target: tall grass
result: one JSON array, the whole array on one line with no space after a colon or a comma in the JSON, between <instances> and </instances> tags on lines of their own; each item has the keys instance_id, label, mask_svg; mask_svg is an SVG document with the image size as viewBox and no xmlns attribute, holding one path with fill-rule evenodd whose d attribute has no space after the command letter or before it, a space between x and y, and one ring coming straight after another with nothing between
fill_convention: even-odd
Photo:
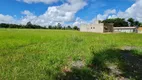
<instances>
[{"instance_id":1,"label":"tall grass","mask_svg":"<svg viewBox=\"0 0 142 80\"><path fill-rule=\"evenodd\" d=\"M0 80L53 80L58 79L58 74L62 72L62 69L66 66L70 67L69 66L72 61L76 61L80 60L85 62L86 66L90 63L94 56L94 54L99 52L100 51L104 51L108 49L120 48L124 46L129 46L142 47L142 35L133 33L131 34L122 33L118 34L108 34L88 33L84 33L76 31L65 31L59 30L61 31L55 30L27 30L21 29L23 30L17 29L1 29L0 32ZM137 52L140 56L141 55L141 51L137 48ZM89 69L88 67L85 68ZM103 56L102 59L104 59ZM93 49L93 54L92 52Z\"/></svg>"}]
</instances>

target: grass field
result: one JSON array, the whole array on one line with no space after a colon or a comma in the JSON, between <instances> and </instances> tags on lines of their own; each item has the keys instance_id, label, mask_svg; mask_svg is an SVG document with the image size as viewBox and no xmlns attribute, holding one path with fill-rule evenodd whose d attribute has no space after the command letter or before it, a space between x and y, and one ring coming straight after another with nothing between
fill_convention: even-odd
<instances>
[{"instance_id":1,"label":"grass field","mask_svg":"<svg viewBox=\"0 0 142 80\"><path fill-rule=\"evenodd\" d=\"M142 69L141 65L142 65L141 61L142 57L142 34L134 34L136 33L128 34L124 33L116 34L106 33L108 34L90 33L82 33L78 31L46 30L42 30L10 29L0 29L0 80L92 80L96 79L101 80L112 80L127 79L138 80L142 79ZM127 50L126 48L130 49L132 50ZM129 55L124 55L124 54L128 54ZM133 55L135 56L130 56ZM136 62L139 61L141 62Z\"/></svg>"}]
</instances>

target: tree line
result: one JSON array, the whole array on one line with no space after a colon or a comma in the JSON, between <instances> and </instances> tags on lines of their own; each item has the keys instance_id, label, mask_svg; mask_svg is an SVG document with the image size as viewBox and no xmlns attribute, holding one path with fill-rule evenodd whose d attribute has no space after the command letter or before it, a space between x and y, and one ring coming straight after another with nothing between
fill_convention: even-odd
<instances>
[{"instance_id":1,"label":"tree line","mask_svg":"<svg viewBox=\"0 0 142 80\"><path fill-rule=\"evenodd\" d=\"M114 27L127 27L132 26L130 27L135 26L137 27L142 26L142 23L138 22L140 21L135 20L132 18L127 19L127 20L123 18L116 18L112 19L107 19L99 22L104 23L114 23Z\"/></svg>"},{"instance_id":2,"label":"tree line","mask_svg":"<svg viewBox=\"0 0 142 80\"><path fill-rule=\"evenodd\" d=\"M76 26L72 27L70 26L64 27L66 26L63 27L59 22L58 24L54 26L50 25L48 27L44 26L37 25L30 23L32 22L27 22L27 24L25 25L11 24L4 23L0 23L0 28L13 28L26 29L56 29L69 30L78 30L80 29Z\"/></svg>"},{"instance_id":3,"label":"tree line","mask_svg":"<svg viewBox=\"0 0 142 80\"><path fill-rule=\"evenodd\" d=\"M30 23L32 22L27 22L27 24L25 25L11 24L4 23L0 23L0 28L13 28L28 29L55 29L70 30L78 30L80 29L76 26L73 27L69 26L66 27L62 26L59 22L58 24L54 26L50 25L48 27L44 26L37 25ZM136 27L142 26L142 23L138 22L140 21L135 20L132 18L130 18L127 20L123 18L116 18L112 19L108 19L101 21L98 22L103 23L114 23L114 27L125 27L134 26L138 26Z\"/></svg>"}]
</instances>

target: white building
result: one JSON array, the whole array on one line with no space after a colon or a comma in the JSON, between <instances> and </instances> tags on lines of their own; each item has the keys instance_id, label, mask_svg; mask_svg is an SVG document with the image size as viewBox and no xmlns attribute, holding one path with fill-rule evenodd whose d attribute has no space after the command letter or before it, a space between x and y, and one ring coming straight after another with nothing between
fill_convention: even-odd
<instances>
[{"instance_id":1,"label":"white building","mask_svg":"<svg viewBox=\"0 0 142 80\"><path fill-rule=\"evenodd\" d=\"M104 24L103 23L99 23L97 24L90 24L86 25L88 24L84 25L81 25L80 27L80 31L83 32L94 32L103 33Z\"/></svg>"},{"instance_id":2,"label":"white building","mask_svg":"<svg viewBox=\"0 0 142 80\"><path fill-rule=\"evenodd\" d=\"M113 24L111 23L106 24L102 23L99 23L97 20L96 22L92 24L88 24L82 25L80 27L80 31L83 32L94 32L98 33L111 32L120 32L131 33L136 32L136 27L113 27Z\"/></svg>"},{"instance_id":3,"label":"white building","mask_svg":"<svg viewBox=\"0 0 142 80\"><path fill-rule=\"evenodd\" d=\"M138 33L142 33L142 27L139 27L137 31Z\"/></svg>"},{"instance_id":4,"label":"white building","mask_svg":"<svg viewBox=\"0 0 142 80\"><path fill-rule=\"evenodd\" d=\"M109 24L99 23L97 20L96 22L92 24L88 24L82 25L80 27L80 31L83 32L93 32L100 33L109 32L113 32L113 24Z\"/></svg>"},{"instance_id":5,"label":"white building","mask_svg":"<svg viewBox=\"0 0 142 80\"><path fill-rule=\"evenodd\" d=\"M136 27L114 27L113 30L113 32L120 32L131 33L136 32Z\"/></svg>"}]
</instances>

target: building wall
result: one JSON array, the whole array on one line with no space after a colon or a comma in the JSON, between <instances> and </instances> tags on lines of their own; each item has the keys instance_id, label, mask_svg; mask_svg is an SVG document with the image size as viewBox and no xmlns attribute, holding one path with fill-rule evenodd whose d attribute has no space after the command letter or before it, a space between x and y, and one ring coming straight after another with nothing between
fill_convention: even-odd
<instances>
[{"instance_id":1,"label":"building wall","mask_svg":"<svg viewBox=\"0 0 142 80\"><path fill-rule=\"evenodd\" d=\"M104 32L113 32L113 25L115 24L111 23L105 23L104 26Z\"/></svg>"},{"instance_id":2,"label":"building wall","mask_svg":"<svg viewBox=\"0 0 142 80\"><path fill-rule=\"evenodd\" d=\"M142 30L138 30L138 33L142 33Z\"/></svg>"},{"instance_id":3,"label":"building wall","mask_svg":"<svg viewBox=\"0 0 142 80\"><path fill-rule=\"evenodd\" d=\"M134 32L133 29L114 29L114 32L123 32L130 33Z\"/></svg>"},{"instance_id":4,"label":"building wall","mask_svg":"<svg viewBox=\"0 0 142 80\"><path fill-rule=\"evenodd\" d=\"M80 31L83 32L90 32L103 33L104 31L104 24L102 23L97 23L99 24L94 24L84 25L80 26Z\"/></svg>"},{"instance_id":5,"label":"building wall","mask_svg":"<svg viewBox=\"0 0 142 80\"><path fill-rule=\"evenodd\" d=\"M94 23L94 24L85 25L81 25L80 27L80 31L83 32L94 32L98 33L111 32L120 32L131 33L136 32L136 27L113 27L113 24L109 23L109 24L98 23ZM142 33L142 31L139 31L139 33Z\"/></svg>"},{"instance_id":6,"label":"building wall","mask_svg":"<svg viewBox=\"0 0 142 80\"><path fill-rule=\"evenodd\" d=\"M137 30L138 33L142 33L142 27L139 27Z\"/></svg>"},{"instance_id":7,"label":"building wall","mask_svg":"<svg viewBox=\"0 0 142 80\"><path fill-rule=\"evenodd\" d=\"M136 31L136 28L134 27L131 28L127 27L116 27L118 28L114 27L114 32L123 32L128 33L132 33Z\"/></svg>"},{"instance_id":8,"label":"building wall","mask_svg":"<svg viewBox=\"0 0 142 80\"><path fill-rule=\"evenodd\" d=\"M88 25L81 25L80 27L80 31L84 32L88 32L88 28L89 30Z\"/></svg>"}]
</instances>

